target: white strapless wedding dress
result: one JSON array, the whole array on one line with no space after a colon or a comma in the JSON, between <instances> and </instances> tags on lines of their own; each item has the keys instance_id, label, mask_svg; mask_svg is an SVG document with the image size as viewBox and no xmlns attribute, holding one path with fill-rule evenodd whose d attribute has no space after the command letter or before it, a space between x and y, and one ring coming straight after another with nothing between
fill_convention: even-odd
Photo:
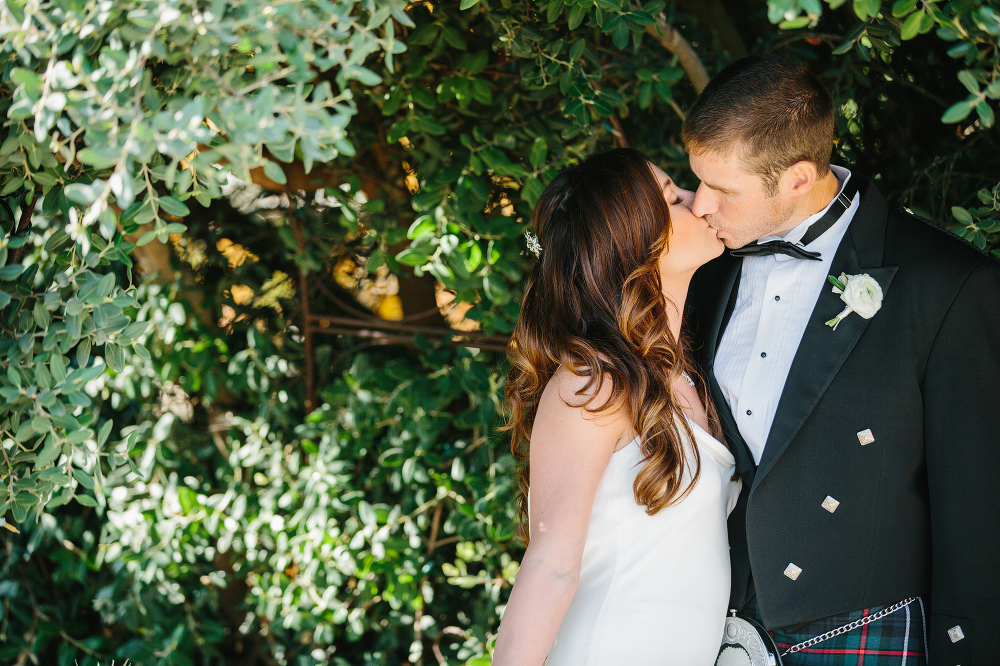
<instances>
[{"instance_id":1,"label":"white strapless wedding dress","mask_svg":"<svg viewBox=\"0 0 1000 666\"><path fill-rule=\"evenodd\" d=\"M691 492L679 502L651 516L634 500L633 483L642 464L638 437L613 455L596 493L584 551L579 586L546 661L547 666L712 666L717 656L723 633L730 590L730 562L726 520L738 497L741 483L731 481L736 462L726 447L690 420L700 458L702 471Z\"/></svg>"}]
</instances>

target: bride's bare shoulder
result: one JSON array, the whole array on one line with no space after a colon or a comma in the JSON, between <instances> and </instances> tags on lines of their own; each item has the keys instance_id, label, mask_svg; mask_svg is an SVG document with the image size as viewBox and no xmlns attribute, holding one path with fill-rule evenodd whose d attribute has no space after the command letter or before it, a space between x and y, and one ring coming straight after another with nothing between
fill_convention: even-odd
<instances>
[{"instance_id":1,"label":"bride's bare shoulder","mask_svg":"<svg viewBox=\"0 0 1000 666\"><path fill-rule=\"evenodd\" d=\"M605 412L602 408L607 405L613 394L613 384L607 373L597 376L587 374L589 368L579 368L575 371L562 365L553 375L544 389L539 406L540 411L573 412L592 420L598 416L602 422L615 419L620 415L615 411Z\"/></svg>"}]
</instances>

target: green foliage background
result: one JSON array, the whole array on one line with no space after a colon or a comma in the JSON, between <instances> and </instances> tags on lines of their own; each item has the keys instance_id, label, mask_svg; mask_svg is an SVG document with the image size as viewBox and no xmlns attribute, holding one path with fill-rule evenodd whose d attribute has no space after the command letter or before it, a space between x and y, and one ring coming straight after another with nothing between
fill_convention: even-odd
<instances>
[{"instance_id":1,"label":"green foliage background","mask_svg":"<svg viewBox=\"0 0 1000 666\"><path fill-rule=\"evenodd\" d=\"M303 284L312 294L312 311L344 315L361 282L395 277L402 297L429 283L453 291L485 334L504 337L512 330L526 267L522 234L531 206L557 170L592 152L628 142L692 187L678 135L683 114L696 96L691 54L710 74L745 52L777 51L806 62L831 88L839 110L837 161L875 177L888 197L1000 257L1000 153L994 116L1000 92L1000 14L983 0L804 0L736 1L526 0L240 2L0 1L0 106L6 119L0 144L0 500L0 572L0 660L5 663L264 664L488 663L488 650L521 553L512 536L514 463L497 431L504 367L500 354L422 335L387 345L345 335L317 339L314 351L319 404L306 406ZM274 195L251 184L265 182L303 193ZM133 270L159 256L158 274ZM343 261L357 269L345 283Z\"/></svg>"}]
</instances>

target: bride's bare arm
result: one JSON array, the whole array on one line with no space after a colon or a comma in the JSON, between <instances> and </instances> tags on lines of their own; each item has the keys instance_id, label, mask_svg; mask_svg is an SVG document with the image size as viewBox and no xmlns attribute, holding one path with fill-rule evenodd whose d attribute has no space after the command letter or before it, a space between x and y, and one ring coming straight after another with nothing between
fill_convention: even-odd
<instances>
[{"instance_id":1,"label":"bride's bare arm","mask_svg":"<svg viewBox=\"0 0 1000 666\"><path fill-rule=\"evenodd\" d=\"M619 414L595 416L579 406L585 400L574 393L585 385L584 379L560 368L544 390L533 425L530 445L531 537L501 623L493 661L497 666L542 664L552 644L576 590L592 506L599 482L619 441L629 427L628 419ZM610 382L606 382L590 406L601 406L610 394Z\"/></svg>"}]
</instances>

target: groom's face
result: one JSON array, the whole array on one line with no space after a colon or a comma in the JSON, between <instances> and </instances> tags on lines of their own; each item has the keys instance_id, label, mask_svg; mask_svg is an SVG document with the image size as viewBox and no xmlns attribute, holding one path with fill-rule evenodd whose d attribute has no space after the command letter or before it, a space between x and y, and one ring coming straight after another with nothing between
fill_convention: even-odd
<instances>
[{"instance_id":1,"label":"groom's face","mask_svg":"<svg viewBox=\"0 0 1000 666\"><path fill-rule=\"evenodd\" d=\"M782 234L793 213L793 205L787 196L783 196L780 181L776 192L769 193L760 176L747 170L736 151L730 156L713 153L693 154L689 156L691 169L701 181L696 193L691 212L704 219L718 231L718 237L730 248L738 248L769 234Z\"/></svg>"}]
</instances>

